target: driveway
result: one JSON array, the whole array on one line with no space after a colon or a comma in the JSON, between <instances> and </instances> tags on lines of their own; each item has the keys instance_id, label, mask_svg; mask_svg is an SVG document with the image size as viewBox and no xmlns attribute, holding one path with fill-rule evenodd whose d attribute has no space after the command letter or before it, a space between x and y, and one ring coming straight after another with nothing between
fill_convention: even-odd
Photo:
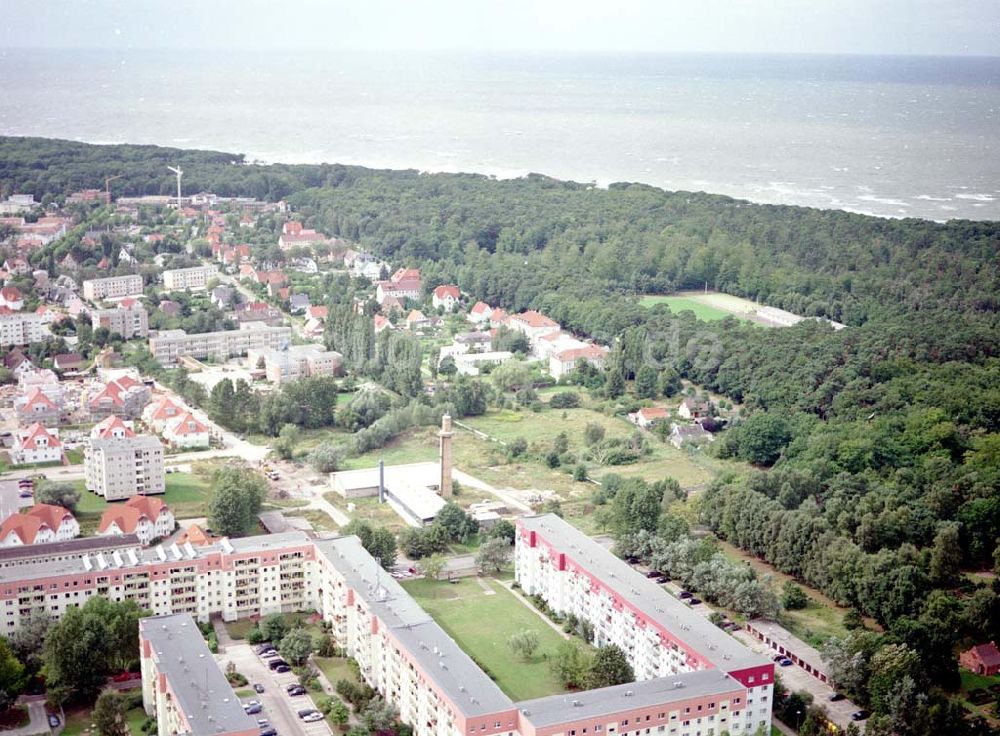
<instances>
[{"instance_id":1,"label":"driveway","mask_svg":"<svg viewBox=\"0 0 1000 736\"><path fill-rule=\"evenodd\" d=\"M45 709L45 698L41 696L32 699L22 698L20 702L27 705L30 719L27 725L20 728L8 730L4 732L4 736L33 736L51 733L47 713Z\"/></svg>"},{"instance_id":2,"label":"driveway","mask_svg":"<svg viewBox=\"0 0 1000 736\"><path fill-rule=\"evenodd\" d=\"M273 673L255 653L250 645L239 643L227 644L224 652L215 656L224 671L227 662L233 662L239 672L246 676L250 684L262 684L266 691L261 694L255 694L253 698L261 701L264 713L258 714L254 718L266 718L277 731L280 736L332 736L332 732L325 719L314 723L306 723L297 717L297 710L316 707L311 694L294 697L289 696L285 689L287 685L297 682L298 678L291 672L280 674Z\"/></svg>"}]
</instances>

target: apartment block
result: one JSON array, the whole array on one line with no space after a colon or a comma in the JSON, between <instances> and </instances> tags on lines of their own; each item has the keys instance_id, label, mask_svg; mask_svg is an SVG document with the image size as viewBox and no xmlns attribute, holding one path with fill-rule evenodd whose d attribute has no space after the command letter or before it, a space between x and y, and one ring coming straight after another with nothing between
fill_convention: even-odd
<instances>
[{"instance_id":1,"label":"apartment block","mask_svg":"<svg viewBox=\"0 0 1000 736\"><path fill-rule=\"evenodd\" d=\"M192 620L205 621L216 615L225 621L314 608L332 627L331 635L359 665L361 676L391 704L419 736L720 736L724 732L740 736L754 733L762 719L767 725L773 664L746 651L727 634L713 627L712 639L690 611L671 611L669 640L660 639L665 649L676 643L687 659L667 676L654 676L623 685L514 703L374 559L354 536L318 539L296 532L219 541L195 548L190 543L56 560L39 560L10 569L0 583L0 633L14 632L26 617L43 610L56 619L69 607L81 605L94 595L133 600L157 617L173 617L173 623L144 618L141 632L145 704L157 714L161 733L200 733L199 728L183 720L186 696L172 689L171 677L208 683L213 674L180 665L203 659L191 647L205 646ZM559 547L564 541L547 515L519 528L517 563L531 569L517 572L520 579L548 593L564 587L562 575L584 559L594 564L590 579L597 590L618 590L616 577L605 586L605 573L612 572L611 554L598 545ZM631 626L632 639L652 640L664 622L654 617L640 618L631 592L619 595L621 610L633 619L621 619L616 626ZM669 608L668 593L658 588L656 598L645 587L653 607ZM239 733L222 713L213 716L221 733ZM635 659L640 677L651 672L650 664ZM197 715L214 706L201 700L193 712Z\"/></svg>"},{"instance_id":2,"label":"apartment block","mask_svg":"<svg viewBox=\"0 0 1000 736\"><path fill-rule=\"evenodd\" d=\"M0 347L22 346L42 341L44 336L41 316L33 312L16 312L7 307L0 307Z\"/></svg>"},{"instance_id":3,"label":"apartment block","mask_svg":"<svg viewBox=\"0 0 1000 736\"><path fill-rule=\"evenodd\" d=\"M147 338L149 333L148 314L146 309L138 300L127 298L122 300L116 308L95 310L92 313L92 321L95 328L104 327L114 334L120 335L126 340L136 337Z\"/></svg>"},{"instance_id":4,"label":"apartment block","mask_svg":"<svg viewBox=\"0 0 1000 736\"><path fill-rule=\"evenodd\" d=\"M199 266L187 268L167 270L163 271L163 279L164 287L169 290L202 290L206 288L209 281L218 276L218 269L213 266Z\"/></svg>"},{"instance_id":5,"label":"apartment block","mask_svg":"<svg viewBox=\"0 0 1000 736\"><path fill-rule=\"evenodd\" d=\"M162 364L175 363L179 357L188 356L200 359L212 359L222 361L236 356L245 355L252 350L260 351L277 349L291 342L291 327L277 327L261 326L256 323L241 324L238 330L193 334L189 335L184 330L166 330L149 340L149 348L152 356Z\"/></svg>"},{"instance_id":6,"label":"apartment block","mask_svg":"<svg viewBox=\"0 0 1000 736\"><path fill-rule=\"evenodd\" d=\"M90 438L85 448L84 459L86 488L109 501L129 498L136 495L163 494L165 489L164 448L157 439L149 434L129 437Z\"/></svg>"},{"instance_id":7,"label":"apartment block","mask_svg":"<svg viewBox=\"0 0 1000 736\"><path fill-rule=\"evenodd\" d=\"M142 295L143 285L142 277L136 273L129 275L83 280L83 293L84 297L91 300L124 298L129 296Z\"/></svg>"},{"instance_id":8,"label":"apartment block","mask_svg":"<svg viewBox=\"0 0 1000 736\"><path fill-rule=\"evenodd\" d=\"M190 614L176 614L142 619L139 626L139 638L143 702L146 714L156 719L159 736L179 734L226 736L259 736L260 728L255 718L248 715L211 653Z\"/></svg>"},{"instance_id":9,"label":"apartment block","mask_svg":"<svg viewBox=\"0 0 1000 736\"><path fill-rule=\"evenodd\" d=\"M741 719L730 713L723 722L715 721L716 732L753 733L760 725L769 730L774 669L774 662L755 654L702 616L558 516L548 514L518 519L515 547L515 577L527 595L540 595L554 611L588 621L594 628L594 643L598 646L617 645L626 653L638 680L679 677L693 672L714 671L723 673L746 688Z\"/></svg>"}]
</instances>

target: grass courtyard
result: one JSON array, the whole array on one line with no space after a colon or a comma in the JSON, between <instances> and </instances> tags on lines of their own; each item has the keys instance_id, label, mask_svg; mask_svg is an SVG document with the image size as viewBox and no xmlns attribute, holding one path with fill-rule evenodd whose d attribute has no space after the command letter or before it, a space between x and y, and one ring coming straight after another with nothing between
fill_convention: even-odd
<instances>
[{"instance_id":1,"label":"grass courtyard","mask_svg":"<svg viewBox=\"0 0 1000 736\"><path fill-rule=\"evenodd\" d=\"M414 598L461 647L492 675L501 689L515 701L560 693L565 691L558 679L552 674L548 662L563 639L562 635L550 627L542 617L522 603L498 581L487 578L466 578L455 584L425 579L406 581L402 584ZM513 655L507 643L510 636L525 629L535 630L539 638L538 650L529 662L524 662Z\"/></svg>"}]
</instances>

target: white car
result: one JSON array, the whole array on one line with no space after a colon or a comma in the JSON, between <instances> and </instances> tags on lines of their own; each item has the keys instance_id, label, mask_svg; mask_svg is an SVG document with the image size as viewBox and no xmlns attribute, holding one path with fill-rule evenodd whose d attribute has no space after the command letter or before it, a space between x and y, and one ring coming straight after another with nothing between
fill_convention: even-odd
<instances>
[{"instance_id":1,"label":"white car","mask_svg":"<svg viewBox=\"0 0 1000 736\"><path fill-rule=\"evenodd\" d=\"M323 716L319 711L314 711L301 718L305 722L315 722L323 720Z\"/></svg>"}]
</instances>

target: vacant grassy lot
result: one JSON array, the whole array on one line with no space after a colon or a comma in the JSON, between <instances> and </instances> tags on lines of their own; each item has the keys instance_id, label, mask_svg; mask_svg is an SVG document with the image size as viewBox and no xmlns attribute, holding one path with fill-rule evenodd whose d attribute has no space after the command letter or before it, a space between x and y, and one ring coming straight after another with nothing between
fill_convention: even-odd
<instances>
[{"instance_id":1,"label":"vacant grassy lot","mask_svg":"<svg viewBox=\"0 0 1000 736\"><path fill-rule=\"evenodd\" d=\"M340 528L329 515L324 511L320 509L305 509L307 510L286 511L285 515L291 517L302 517L309 521L312 525L315 531L335 531Z\"/></svg>"},{"instance_id":2,"label":"vacant grassy lot","mask_svg":"<svg viewBox=\"0 0 1000 736\"><path fill-rule=\"evenodd\" d=\"M346 658L338 657L332 657L328 658L320 657L313 657L313 660L334 687L339 680L347 680L355 684L360 684L353 668L349 666Z\"/></svg>"},{"instance_id":3,"label":"vacant grassy lot","mask_svg":"<svg viewBox=\"0 0 1000 736\"><path fill-rule=\"evenodd\" d=\"M402 583L407 590L463 649L490 672L504 692L516 701L564 692L560 682L551 672L546 659L553 656L563 638L536 613L523 604L494 579L462 579L458 584L427 580L413 580ZM507 643L510 636L525 629L535 630L539 638L539 648L530 662L524 662L513 655ZM491 595L481 586L480 582L490 590Z\"/></svg>"}]
</instances>

